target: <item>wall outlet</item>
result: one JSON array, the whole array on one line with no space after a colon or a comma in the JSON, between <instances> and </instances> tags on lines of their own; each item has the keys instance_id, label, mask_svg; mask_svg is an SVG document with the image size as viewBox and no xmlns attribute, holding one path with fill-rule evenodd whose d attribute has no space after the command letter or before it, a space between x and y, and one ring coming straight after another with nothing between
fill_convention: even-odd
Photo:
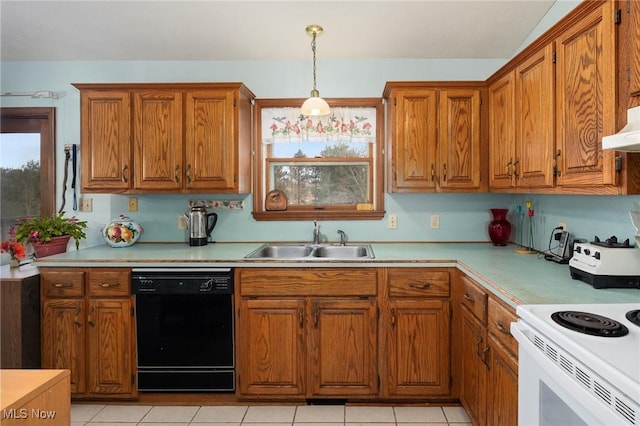
<instances>
[{"instance_id":1,"label":"wall outlet","mask_svg":"<svg viewBox=\"0 0 640 426\"><path fill-rule=\"evenodd\" d=\"M391 229L397 229L397 215L395 214L389 214L388 219L388 228Z\"/></svg>"},{"instance_id":2,"label":"wall outlet","mask_svg":"<svg viewBox=\"0 0 640 426\"><path fill-rule=\"evenodd\" d=\"M430 216L430 227L433 229L439 229L440 225L440 218L438 214L435 214Z\"/></svg>"},{"instance_id":3,"label":"wall outlet","mask_svg":"<svg viewBox=\"0 0 640 426\"><path fill-rule=\"evenodd\" d=\"M178 229L186 229L186 221L185 217L181 214L178 217Z\"/></svg>"},{"instance_id":4,"label":"wall outlet","mask_svg":"<svg viewBox=\"0 0 640 426\"><path fill-rule=\"evenodd\" d=\"M138 201L137 197L129 197L128 202L128 208L130 212L137 212L138 210Z\"/></svg>"},{"instance_id":5,"label":"wall outlet","mask_svg":"<svg viewBox=\"0 0 640 426\"><path fill-rule=\"evenodd\" d=\"M566 222L559 222L558 227L562 227L563 232L564 231L567 231L568 233L568 230Z\"/></svg>"},{"instance_id":6,"label":"wall outlet","mask_svg":"<svg viewBox=\"0 0 640 426\"><path fill-rule=\"evenodd\" d=\"M85 212L92 212L92 198L84 197L80 199L80 211Z\"/></svg>"}]
</instances>

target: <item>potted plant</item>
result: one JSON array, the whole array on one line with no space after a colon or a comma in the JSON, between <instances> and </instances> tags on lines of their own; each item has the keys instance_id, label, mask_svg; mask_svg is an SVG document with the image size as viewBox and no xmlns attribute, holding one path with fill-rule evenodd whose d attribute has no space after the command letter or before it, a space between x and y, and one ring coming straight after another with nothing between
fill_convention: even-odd
<instances>
[{"instance_id":1,"label":"potted plant","mask_svg":"<svg viewBox=\"0 0 640 426\"><path fill-rule=\"evenodd\" d=\"M70 218L64 216L64 211L51 216L23 218L17 224L15 237L18 242L30 242L34 248L37 257L42 257L66 251L67 244L70 238L73 237L76 245L76 249L78 249L80 240L87 237L84 230L87 226L87 222L78 220L75 216Z\"/></svg>"}]
</instances>

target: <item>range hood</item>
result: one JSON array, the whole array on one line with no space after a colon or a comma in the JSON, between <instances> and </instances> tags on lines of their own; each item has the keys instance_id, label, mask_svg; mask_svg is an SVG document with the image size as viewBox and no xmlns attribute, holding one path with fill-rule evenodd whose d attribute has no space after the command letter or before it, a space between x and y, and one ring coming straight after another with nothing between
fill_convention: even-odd
<instances>
[{"instance_id":1,"label":"range hood","mask_svg":"<svg viewBox=\"0 0 640 426\"><path fill-rule=\"evenodd\" d=\"M632 152L640 152L640 106L627 109L627 125L617 133L613 135L602 137L602 149L614 150Z\"/></svg>"}]
</instances>

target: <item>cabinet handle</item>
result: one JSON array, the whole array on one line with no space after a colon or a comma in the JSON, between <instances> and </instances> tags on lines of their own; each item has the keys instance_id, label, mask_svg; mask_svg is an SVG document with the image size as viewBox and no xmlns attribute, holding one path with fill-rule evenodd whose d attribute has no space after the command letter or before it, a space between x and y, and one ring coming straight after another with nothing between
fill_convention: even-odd
<instances>
[{"instance_id":1,"label":"cabinet handle","mask_svg":"<svg viewBox=\"0 0 640 426\"><path fill-rule=\"evenodd\" d=\"M298 313L299 319L299 327L302 328L303 328L304 324L304 313L303 309L299 309Z\"/></svg>"},{"instance_id":2,"label":"cabinet handle","mask_svg":"<svg viewBox=\"0 0 640 426\"><path fill-rule=\"evenodd\" d=\"M122 181L126 183L128 183L128 179L126 173L127 169L128 171L128 166L126 165L125 164L122 170L121 177L122 175Z\"/></svg>"},{"instance_id":3,"label":"cabinet handle","mask_svg":"<svg viewBox=\"0 0 640 426\"><path fill-rule=\"evenodd\" d=\"M443 165L443 181L446 182L447 178L447 165L445 162Z\"/></svg>"},{"instance_id":4,"label":"cabinet handle","mask_svg":"<svg viewBox=\"0 0 640 426\"><path fill-rule=\"evenodd\" d=\"M78 320L78 316L79 316L82 310L81 306L77 306L76 309L76 315L74 319L74 323L78 329L79 328L82 326L82 325L80 321Z\"/></svg>"},{"instance_id":5,"label":"cabinet handle","mask_svg":"<svg viewBox=\"0 0 640 426\"><path fill-rule=\"evenodd\" d=\"M411 283L410 282L409 287L416 289L425 290L431 288L432 284L430 283Z\"/></svg>"},{"instance_id":6,"label":"cabinet handle","mask_svg":"<svg viewBox=\"0 0 640 426\"><path fill-rule=\"evenodd\" d=\"M71 283L53 283L52 286L56 288L72 288L73 286L73 284Z\"/></svg>"},{"instance_id":7,"label":"cabinet handle","mask_svg":"<svg viewBox=\"0 0 640 426\"><path fill-rule=\"evenodd\" d=\"M509 177L513 176L513 173L511 173L511 167L513 164L513 158L509 158L509 161L506 166L507 168L507 177Z\"/></svg>"},{"instance_id":8,"label":"cabinet handle","mask_svg":"<svg viewBox=\"0 0 640 426\"><path fill-rule=\"evenodd\" d=\"M120 283L116 282L112 283L104 282L99 284L99 286L102 288L110 288L119 287L120 285Z\"/></svg>"},{"instance_id":9,"label":"cabinet handle","mask_svg":"<svg viewBox=\"0 0 640 426\"><path fill-rule=\"evenodd\" d=\"M465 292L463 297L468 301L472 303L475 303L475 298L474 298L467 293L466 294Z\"/></svg>"},{"instance_id":10,"label":"cabinet handle","mask_svg":"<svg viewBox=\"0 0 640 426\"><path fill-rule=\"evenodd\" d=\"M434 182L435 180L435 166L432 162L431 167L431 182Z\"/></svg>"},{"instance_id":11,"label":"cabinet handle","mask_svg":"<svg viewBox=\"0 0 640 426\"><path fill-rule=\"evenodd\" d=\"M519 179L519 175L520 176L517 170L518 170L519 159L516 159L514 163L513 162L514 173L513 173L516 179Z\"/></svg>"},{"instance_id":12,"label":"cabinet handle","mask_svg":"<svg viewBox=\"0 0 640 426\"><path fill-rule=\"evenodd\" d=\"M501 321L497 320L496 325L500 332L507 335L511 335L510 331L506 328L504 326L501 322Z\"/></svg>"},{"instance_id":13,"label":"cabinet handle","mask_svg":"<svg viewBox=\"0 0 640 426\"><path fill-rule=\"evenodd\" d=\"M186 177L187 183L189 183L190 184L192 180L191 177L191 164L188 164L186 170Z\"/></svg>"},{"instance_id":14,"label":"cabinet handle","mask_svg":"<svg viewBox=\"0 0 640 426\"><path fill-rule=\"evenodd\" d=\"M487 359L487 354L490 348L487 345L483 351L481 359L483 363L487 368L488 369L490 369L490 366Z\"/></svg>"},{"instance_id":15,"label":"cabinet handle","mask_svg":"<svg viewBox=\"0 0 640 426\"><path fill-rule=\"evenodd\" d=\"M89 310L88 318L87 316L89 326L94 327L95 327L95 324L92 318L93 313L94 311L94 307L91 307L90 312Z\"/></svg>"},{"instance_id":16,"label":"cabinet handle","mask_svg":"<svg viewBox=\"0 0 640 426\"><path fill-rule=\"evenodd\" d=\"M319 320L319 313L318 309L317 304L314 304L313 316L314 318L314 328L316 329L318 328Z\"/></svg>"},{"instance_id":17,"label":"cabinet handle","mask_svg":"<svg viewBox=\"0 0 640 426\"><path fill-rule=\"evenodd\" d=\"M180 181L179 177L179 173L180 166L178 165L176 165L174 175L174 181L177 183L181 182Z\"/></svg>"},{"instance_id":18,"label":"cabinet handle","mask_svg":"<svg viewBox=\"0 0 640 426\"><path fill-rule=\"evenodd\" d=\"M395 328L396 322L396 312L395 308L392 308L391 311L391 328Z\"/></svg>"},{"instance_id":19,"label":"cabinet handle","mask_svg":"<svg viewBox=\"0 0 640 426\"><path fill-rule=\"evenodd\" d=\"M479 337L477 341L476 342L476 354L482 361L483 356L481 352L481 351L480 347L483 341L482 337Z\"/></svg>"},{"instance_id":20,"label":"cabinet handle","mask_svg":"<svg viewBox=\"0 0 640 426\"><path fill-rule=\"evenodd\" d=\"M561 151L559 148L554 155L554 160L553 173L555 177L560 177L561 175L561 171L559 167L558 166L558 159L561 155Z\"/></svg>"}]
</instances>

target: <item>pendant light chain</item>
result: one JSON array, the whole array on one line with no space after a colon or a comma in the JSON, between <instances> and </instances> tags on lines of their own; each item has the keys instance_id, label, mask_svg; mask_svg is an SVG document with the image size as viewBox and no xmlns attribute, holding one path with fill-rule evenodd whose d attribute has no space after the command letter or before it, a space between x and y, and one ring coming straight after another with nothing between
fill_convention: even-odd
<instances>
[{"instance_id":1,"label":"pendant light chain","mask_svg":"<svg viewBox=\"0 0 640 426\"><path fill-rule=\"evenodd\" d=\"M316 81L316 38L317 32L315 31L314 30L311 44L313 55L313 90L317 92Z\"/></svg>"}]
</instances>

